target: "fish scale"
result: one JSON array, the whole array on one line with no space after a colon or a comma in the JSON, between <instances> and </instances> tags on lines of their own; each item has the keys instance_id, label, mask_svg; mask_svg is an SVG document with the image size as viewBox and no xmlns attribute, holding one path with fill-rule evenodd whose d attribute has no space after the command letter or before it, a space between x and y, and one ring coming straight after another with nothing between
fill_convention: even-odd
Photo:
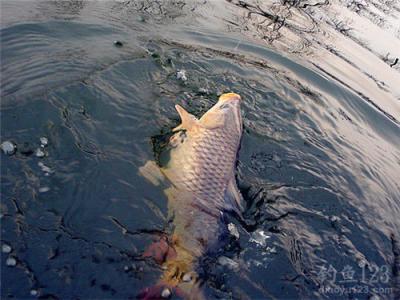
<instances>
[{"instance_id":1,"label":"fish scale","mask_svg":"<svg viewBox=\"0 0 400 300\"><path fill-rule=\"evenodd\" d=\"M209 130L204 130L200 138L195 136L192 138L198 138L198 141L194 143L193 151L193 155L189 161L189 168L193 171L189 173L187 183L184 185L192 192L198 192L202 189L208 192L207 194L215 192L213 194L223 193L223 188L226 183L226 178L233 167L229 163L236 154L233 143L225 142L224 135L224 131L218 130L210 134Z\"/></svg>"}]
</instances>

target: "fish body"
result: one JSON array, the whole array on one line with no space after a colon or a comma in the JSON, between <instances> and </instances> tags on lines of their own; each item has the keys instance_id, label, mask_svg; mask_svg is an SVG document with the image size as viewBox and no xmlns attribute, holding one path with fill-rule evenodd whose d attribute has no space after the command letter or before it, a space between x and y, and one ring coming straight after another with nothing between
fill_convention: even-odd
<instances>
[{"instance_id":1,"label":"fish body","mask_svg":"<svg viewBox=\"0 0 400 300\"><path fill-rule=\"evenodd\" d=\"M240 211L242 198L237 188L235 178L235 166L242 133L242 121L240 111L240 96L233 93L222 94L217 103L199 119L190 114L177 104L176 108L183 123L174 129L175 134L171 138L168 146L169 150L160 158L164 161L160 170L164 177L168 178L169 186L165 191L168 198L168 208L170 216L173 221L173 233L169 240L169 245L174 249L163 264L165 271L160 281L160 285L179 289L184 298L200 299L201 295L198 285L198 277L195 271L197 260L203 255L218 244L218 240L223 230L221 226L221 213L225 210ZM150 173L141 168L141 173L147 177Z\"/></svg>"}]
</instances>

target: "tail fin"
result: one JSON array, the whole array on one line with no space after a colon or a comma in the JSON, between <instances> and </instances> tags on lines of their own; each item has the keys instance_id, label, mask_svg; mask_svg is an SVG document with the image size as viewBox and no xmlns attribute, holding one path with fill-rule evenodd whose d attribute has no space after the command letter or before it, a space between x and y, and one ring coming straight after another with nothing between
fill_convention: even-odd
<instances>
[{"instance_id":1,"label":"tail fin","mask_svg":"<svg viewBox=\"0 0 400 300\"><path fill-rule=\"evenodd\" d=\"M136 298L144 300L157 299L167 299L171 297L185 299L201 300L205 298L201 289L201 282L193 267L193 257L189 252L177 245L173 238L171 239L163 235L160 240L150 245L143 255L143 257L152 258L159 264L163 266L164 272L159 282L156 285L142 289Z\"/></svg>"}]
</instances>

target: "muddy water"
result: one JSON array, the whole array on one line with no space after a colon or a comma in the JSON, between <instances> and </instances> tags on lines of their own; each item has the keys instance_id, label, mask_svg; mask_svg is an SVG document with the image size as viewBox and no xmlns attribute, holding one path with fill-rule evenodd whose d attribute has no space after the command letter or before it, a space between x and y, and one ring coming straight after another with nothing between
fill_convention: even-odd
<instances>
[{"instance_id":1,"label":"muddy water","mask_svg":"<svg viewBox=\"0 0 400 300\"><path fill-rule=\"evenodd\" d=\"M1 238L2 245L1 298L87 299L134 298L139 290L155 283L162 272L160 267L140 256L150 243L168 230L166 197L138 174L138 168L158 154L157 140L167 135L179 121L173 105L178 103L198 117L214 104L221 92L234 91L242 95L244 131L237 167L237 179L246 203L243 221L229 215L229 221L236 226L239 236L222 245L218 255L204 257L199 265L207 298L260 299L329 298L395 298L399 296L400 244L400 72L399 3L393 1L121 1L1 1L1 141L12 141L18 148L14 155L1 154ZM186 70L187 81L176 78L177 70ZM48 145L41 147L40 137L48 138ZM44 157L36 156L36 148L43 149Z\"/></svg>"}]
</instances>

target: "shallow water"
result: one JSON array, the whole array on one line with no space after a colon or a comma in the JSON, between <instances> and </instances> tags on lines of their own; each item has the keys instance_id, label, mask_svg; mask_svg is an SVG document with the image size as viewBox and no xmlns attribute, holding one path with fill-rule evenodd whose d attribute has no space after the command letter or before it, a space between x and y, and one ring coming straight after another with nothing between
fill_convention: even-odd
<instances>
[{"instance_id":1,"label":"shallow water","mask_svg":"<svg viewBox=\"0 0 400 300\"><path fill-rule=\"evenodd\" d=\"M241 95L244 130L237 167L237 179L246 203L243 222L229 215L239 234L239 239L232 238L215 257L203 257L202 264L205 294L210 298L238 299L355 298L367 299L374 295L387 299L399 297L400 273L400 63L394 64L400 48L399 28L400 6L396 1L338 1L326 2L296 1L84 1L1 1L1 139L16 143L18 150L12 157L1 153L1 244L11 246L11 253L2 253L2 276L1 297L62 299L89 298L134 298L139 290L155 283L163 271L154 263L142 259L141 254L167 227L167 202L161 189L155 188L138 174L138 168L157 155L157 138L167 134L180 122L173 105L177 103L199 117L214 104L221 93L233 90ZM40 148L40 136L49 140L44 159L20 150ZM177 80L176 71L186 70L187 81ZM16 258L16 266L6 266L10 257ZM122 47L114 46L116 39L123 43Z\"/></svg>"}]
</instances>

